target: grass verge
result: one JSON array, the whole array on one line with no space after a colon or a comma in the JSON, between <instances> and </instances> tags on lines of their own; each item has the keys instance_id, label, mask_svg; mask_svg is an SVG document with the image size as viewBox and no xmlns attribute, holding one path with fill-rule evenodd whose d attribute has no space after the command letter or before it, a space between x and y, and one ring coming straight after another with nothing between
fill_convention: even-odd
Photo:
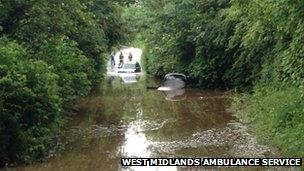
<instances>
[{"instance_id":1,"label":"grass verge","mask_svg":"<svg viewBox=\"0 0 304 171\"><path fill-rule=\"evenodd\" d=\"M264 141L279 148L285 157L304 157L304 92L303 88L293 87L286 87L278 89L273 86L267 86L265 87L256 87L254 92L252 95L246 94L236 96L233 105L234 110L236 111L236 115L244 122L250 124L254 132Z\"/></svg>"}]
</instances>

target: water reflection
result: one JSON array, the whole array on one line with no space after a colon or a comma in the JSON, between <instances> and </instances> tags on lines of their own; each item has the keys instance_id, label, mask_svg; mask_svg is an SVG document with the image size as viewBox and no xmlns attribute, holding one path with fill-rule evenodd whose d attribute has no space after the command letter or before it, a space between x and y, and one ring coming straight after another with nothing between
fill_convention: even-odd
<instances>
[{"instance_id":1,"label":"water reflection","mask_svg":"<svg viewBox=\"0 0 304 171\"><path fill-rule=\"evenodd\" d=\"M135 83L140 79L140 75L136 74L120 74L121 79L122 77L123 83L128 84Z\"/></svg>"},{"instance_id":2,"label":"water reflection","mask_svg":"<svg viewBox=\"0 0 304 171\"><path fill-rule=\"evenodd\" d=\"M186 93L185 95L186 90L184 89L175 89L177 90L166 91L164 92L166 95L165 99L171 101L176 101L185 100L186 98Z\"/></svg>"},{"instance_id":3,"label":"water reflection","mask_svg":"<svg viewBox=\"0 0 304 171\"><path fill-rule=\"evenodd\" d=\"M58 148L63 149L59 155L51 158L40 164L33 165L26 167L11 168L7 170L23 170L27 171L46 170L99 170L114 171L121 170L125 171L150 170L156 171L161 170L193 170L193 168L159 167L141 167L121 168L120 163L120 157L256 157L271 156L272 154L270 149L258 143L254 137L248 133L246 127L236 121L229 111L229 100L224 92L204 91L196 89L190 89L164 93L156 90L147 90L151 81L147 82L145 77L141 77L137 82L130 85L122 82L116 77L110 77L101 86L99 93L81 100L77 103L76 107L80 114L72 120L64 131L62 131L62 135L58 135ZM195 168L195 170L206 170L206 168ZM182 100L175 100L181 97Z\"/></svg>"},{"instance_id":4,"label":"water reflection","mask_svg":"<svg viewBox=\"0 0 304 171\"><path fill-rule=\"evenodd\" d=\"M125 142L122 146L121 156L126 157L138 157L147 158L152 156L151 148L150 147L152 146L152 142L148 140L145 133L144 134L145 128L143 128L144 123L141 117L142 116L142 112L140 112L137 117L136 121L131 122L125 133ZM150 171L175 171L178 169L175 167L148 167L150 166L144 167L139 167L133 166L135 167L129 167L120 169L123 171L143 171L141 170Z\"/></svg>"},{"instance_id":5,"label":"water reflection","mask_svg":"<svg viewBox=\"0 0 304 171\"><path fill-rule=\"evenodd\" d=\"M129 157L150 157L151 155L151 151L149 151L150 142L147 140L146 136L143 131L141 116L142 116L142 110L139 110L136 117L136 120L130 123L125 133L125 141L122 147L122 156Z\"/></svg>"}]
</instances>

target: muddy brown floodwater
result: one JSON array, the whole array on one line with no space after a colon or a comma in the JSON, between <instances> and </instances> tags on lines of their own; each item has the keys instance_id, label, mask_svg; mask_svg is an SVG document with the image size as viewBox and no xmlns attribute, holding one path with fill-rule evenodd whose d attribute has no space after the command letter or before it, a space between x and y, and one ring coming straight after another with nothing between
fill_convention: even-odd
<instances>
[{"instance_id":1,"label":"muddy brown floodwater","mask_svg":"<svg viewBox=\"0 0 304 171\"><path fill-rule=\"evenodd\" d=\"M130 84L126 84L118 77L108 77L102 84L100 90L93 95L79 101L76 106L79 111L79 115L69 122L67 127L57 138L58 149L65 149L41 163L24 167L16 167L5 170L37 171L84 170L92 171L96 170L107 171L114 171L149 170L156 171L163 170L167 171L184 170L216 170L217 168L209 168L198 167L194 168L170 167L144 167L122 168L120 162L120 157L266 157L273 156L272 150L264 145L259 144L255 137L248 132L246 126L238 122L229 109L230 101L226 92L206 91L189 88L185 90L181 90L165 94L154 89L149 89L146 87L157 86L157 83L142 76L137 83ZM225 170L259 170L262 168L250 168L221 168Z\"/></svg>"}]
</instances>

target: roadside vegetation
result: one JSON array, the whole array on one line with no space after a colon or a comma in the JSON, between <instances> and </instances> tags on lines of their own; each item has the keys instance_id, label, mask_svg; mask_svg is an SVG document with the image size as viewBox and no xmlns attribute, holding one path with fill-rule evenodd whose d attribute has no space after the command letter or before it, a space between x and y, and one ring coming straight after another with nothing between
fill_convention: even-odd
<instances>
[{"instance_id":1,"label":"roadside vegetation","mask_svg":"<svg viewBox=\"0 0 304 171\"><path fill-rule=\"evenodd\" d=\"M52 148L48 138L56 134L62 126L72 107L75 100L88 94L94 84L98 83L104 73L105 57L109 50L126 40L126 28L121 17L122 7L127 1L64 0L60 1L52 0L44 1L4 0L0 2L0 128L0 167L17 163L30 163L42 158Z\"/></svg>"},{"instance_id":2,"label":"roadside vegetation","mask_svg":"<svg viewBox=\"0 0 304 171\"><path fill-rule=\"evenodd\" d=\"M99 82L104 72L106 55L115 47L131 38L144 52L144 64L148 75L161 76L170 72L181 72L187 75L193 85L206 88L236 89L243 94L236 98L234 105L237 115L247 123L251 123L254 129L263 140L281 149L285 155L295 157L304 157L304 48L304 2L299 0L271 1L263 0L141 0L137 3L133 0L47 0L43 1L31 0L0 0L0 167L22 163L32 163L44 157L52 147L49 139L61 129L73 106L75 100L88 94L93 86Z\"/></svg>"},{"instance_id":3,"label":"roadside vegetation","mask_svg":"<svg viewBox=\"0 0 304 171\"><path fill-rule=\"evenodd\" d=\"M304 43L304 20L302 16L304 7L304 2L300 1L223 0L156 0L152 1L142 0L135 6L130 6L125 12L123 16L130 24L136 44L140 44L144 49L144 61L148 75L162 76L169 72L181 72L186 74L194 85L207 88L216 88L235 89L243 93L242 97L237 97L234 105L237 115L245 121L252 124L254 129L263 140L279 148L286 155L296 157L304 157L304 150L302 145L304 141L303 131L304 127L304 53L303 49Z\"/></svg>"}]
</instances>

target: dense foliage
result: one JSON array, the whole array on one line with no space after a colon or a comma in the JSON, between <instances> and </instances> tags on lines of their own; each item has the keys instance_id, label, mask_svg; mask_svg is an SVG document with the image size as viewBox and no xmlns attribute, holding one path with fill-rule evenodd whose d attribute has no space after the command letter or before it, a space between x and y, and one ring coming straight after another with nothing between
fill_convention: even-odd
<instances>
[{"instance_id":1,"label":"dense foliage","mask_svg":"<svg viewBox=\"0 0 304 171\"><path fill-rule=\"evenodd\" d=\"M0 97L0 167L15 162L32 162L42 157L47 151L49 147L48 138L59 130L63 122L65 110L69 109L75 99L88 94L93 84L97 83L102 75L106 52L126 39L126 29L121 18L122 5L132 3L132 1L105 1L91 0L87 1L77 0L50 0L44 1L32 0L28 1L20 0L0 0Z\"/></svg>"},{"instance_id":2,"label":"dense foliage","mask_svg":"<svg viewBox=\"0 0 304 171\"><path fill-rule=\"evenodd\" d=\"M145 58L147 66L147 72L156 75L162 75L168 72L182 72L186 74L199 85L207 87L236 87L241 88L250 87L262 78L267 80L271 77L287 82L300 85L303 81L303 59L302 54L299 50L302 44L301 39L302 21L301 17L303 4L299 2L283 1L233 0L174 0L165 1L161 0L151 1L142 0L138 6L130 8L124 15L126 19L130 20L134 28L134 32L139 32L139 38L145 46L146 53Z\"/></svg>"},{"instance_id":3,"label":"dense foliage","mask_svg":"<svg viewBox=\"0 0 304 171\"><path fill-rule=\"evenodd\" d=\"M242 104L241 112L243 116L247 114L256 126L258 131L264 132L269 138L268 140L281 148L285 152L303 157L303 149L299 147L304 141L301 130L303 130L303 97L304 79L303 30L304 26L303 17L304 1L238 0L157 0L153 1L143 0L135 7L130 7L124 15L127 20L131 21L136 41L141 43L145 51L144 56L147 73L158 76L162 76L169 72L184 72L194 84L208 88L212 87L223 88L236 88L240 90L250 90L251 95L246 104ZM287 148L288 144L293 145Z\"/></svg>"},{"instance_id":4,"label":"dense foliage","mask_svg":"<svg viewBox=\"0 0 304 171\"><path fill-rule=\"evenodd\" d=\"M44 61L38 60L25 61L26 55L27 55L24 49L14 42L10 42L5 39L1 39L0 60L3 62L0 64L1 72L0 84L1 88L0 94L1 98L0 125L0 132L1 138L0 145L1 155L0 153L1 163L13 159L21 159L28 160L32 157L37 157L39 151L44 151L45 149L44 145L47 137L51 132L55 125L59 123L58 116L60 111L61 99L59 93L58 85L56 83L58 79L58 75L53 72L53 67L48 66Z\"/></svg>"},{"instance_id":5,"label":"dense foliage","mask_svg":"<svg viewBox=\"0 0 304 171\"><path fill-rule=\"evenodd\" d=\"M140 6L136 9L138 12L132 15L125 15L125 17L133 21L137 21L135 25L141 29L137 30L143 35L139 38L145 43L145 48L146 52L145 57L147 68L147 72L159 76L169 72L182 72L189 76L190 79L202 86L211 87L224 85L229 83L230 79L227 75L233 63L233 48L229 49L227 47L229 39L232 35L234 28L236 22L228 17L227 15L230 4L229 0L216 1L214 0L190 0L160 1L141 1Z\"/></svg>"},{"instance_id":6,"label":"dense foliage","mask_svg":"<svg viewBox=\"0 0 304 171\"><path fill-rule=\"evenodd\" d=\"M126 33L132 29L135 40L144 46L146 68L148 73L159 76L169 72L184 72L194 84L206 87L249 89L252 93L239 110L242 116L249 116L248 121L255 122L256 130L264 133L266 138L282 149L288 154L303 157L303 150L301 146L304 142L302 134L304 129L303 121L304 55L303 50L304 42L303 1L233 0L142 0L138 3L134 0L117 0L113 1L97 0L47 0L43 1L33 0L0 0L0 151L0 167L15 162L31 162L43 156L48 149L48 137L56 132L62 124L65 110L75 99L86 95L102 75L106 52L126 39ZM122 5L130 6L123 14L125 21L121 19Z\"/></svg>"}]
</instances>

